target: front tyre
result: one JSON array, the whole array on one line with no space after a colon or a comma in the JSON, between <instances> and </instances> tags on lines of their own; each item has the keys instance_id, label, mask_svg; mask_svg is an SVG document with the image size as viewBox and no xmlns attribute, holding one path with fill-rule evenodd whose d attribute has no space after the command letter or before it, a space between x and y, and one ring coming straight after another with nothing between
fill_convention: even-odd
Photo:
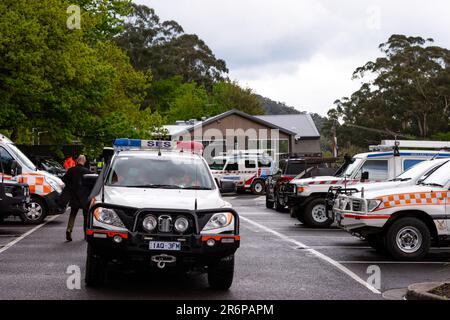
<instances>
[{"instance_id":1,"label":"front tyre","mask_svg":"<svg viewBox=\"0 0 450 320\"><path fill-rule=\"evenodd\" d=\"M251 188L251 190L254 195L263 195L265 191L265 182L262 180L256 180L252 183Z\"/></svg>"},{"instance_id":2,"label":"front tyre","mask_svg":"<svg viewBox=\"0 0 450 320\"><path fill-rule=\"evenodd\" d=\"M402 218L394 222L388 229L386 237L386 243L387 249L392 256L397 260L414 261L423 259L428 254L431 244L431 236L430 231L425 223L419 219L411 217L405 217L407 218Z\"/></svg>"},{"instance_id":3,"label":"front tyre","mask_svg":"<svg viewBox=\"0 0 450 320\"><path fill-rule=\"evenodd\" d=\"M25 211L20 214L20 218L24 223L29 224L39 224L43 222L48 213L48 209L43 200L35 196L32 196L30 202L27 206Z\"/></svg>"},{"instance_id":4,"label":"front tyre","mask_svg":"<svg viewBox=\"0 0 450 320\"><path fill-rule=\"evenodd\" d=\"M266 198L266 208L269 209L273 209L274 207L274 202L267 199L267 196Z\"/></svg>"},{"instance_id":5,"label":"front tyre","mask_svg":"<svg viewBox=\"0 0 450 320\"><path fill-rule=\"evenodd\" d=\"M309 204L305 207L304 214L304 221L306 225L311 227L318 228L326 228L330 227L333 222L328 216L326 206L326 200L321 198L317 198L308 203Z\"/></svg>"},{"instance_id":6,"label":"front tyre","mask_svg":"<svg viewBox=\"0 0 450 320\"><path fill-rule=\"evenodd\" d=\"M212 289L219 290L228 290L231 286L233 282L234 272L234 266L235 262L234 255L232 255L221 259L213 264L209 265L208 270L208 281L209 285Z\"/></svg>"},{"instance_id":7,"label":"front tyre","mask_svg":"<svg viewBox=\"0 0 450 320\"><path fill-rule=\"evenodd\" d=\"M106 268L106 264L104 260L100 256L96 255L92 245L88 244L86 264L85 279L86 286L91 287L96 287L104 284L105 280Z\"/></svg>"},{"instance_id":8,"label":"front tyre","mask_svg":"<svg viewBox=\"0 0 450 320\"><path fill-rule=\"evenodd\" d=\"M283 212L285 208L284 206L280 204L280 203L278 195L275 195L274 209L278 212Z\"/></svg>"}]
</instances>

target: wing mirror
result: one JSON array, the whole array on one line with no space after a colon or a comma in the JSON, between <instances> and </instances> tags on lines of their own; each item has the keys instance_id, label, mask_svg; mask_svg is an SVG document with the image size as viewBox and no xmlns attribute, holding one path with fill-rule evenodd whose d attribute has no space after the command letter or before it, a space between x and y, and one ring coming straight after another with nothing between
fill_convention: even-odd
<instances>
[{"instance_id":1,"label":"wing mirror","mask_svg":"<svg viewBox=\"0 0 450 320\"><path fill-rule=\"evenodd\" d=\"M18 163L16 160L12 160L11 167L11 175L13 176L17 176L22 174L22 168Z\"/></svg>"},{"instance_id":2,"label":"wing mirror","mask_svg":"<svg viewBox=\"0 0 450 320\"><path fill-rule=\"evenodd\" d=\"M361 181L364 181L369 180L370 174L369 176L369 172L365 171L367 172L363 172L361 176Z\"/></svg>"}]
</instances>

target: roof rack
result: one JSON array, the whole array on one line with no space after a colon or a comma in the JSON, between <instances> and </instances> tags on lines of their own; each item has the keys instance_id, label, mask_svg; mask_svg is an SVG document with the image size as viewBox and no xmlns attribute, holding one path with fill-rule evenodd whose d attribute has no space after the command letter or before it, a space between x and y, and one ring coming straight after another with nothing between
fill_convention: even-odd
<instances>
[{"instance_id":1,"label":"roof rack","mask_svg":"<svg viewBox=\"0 0 450 320\"><path fill-rule=\"evenodd\" d=\"M396 147L401 148L427 149L442 150L450 150L450 142L446 141L430 141L408 140L383 140L380 145L376 146L369 146L370 151L376 151L391 150Z\"/></svg>"}]
</instances>

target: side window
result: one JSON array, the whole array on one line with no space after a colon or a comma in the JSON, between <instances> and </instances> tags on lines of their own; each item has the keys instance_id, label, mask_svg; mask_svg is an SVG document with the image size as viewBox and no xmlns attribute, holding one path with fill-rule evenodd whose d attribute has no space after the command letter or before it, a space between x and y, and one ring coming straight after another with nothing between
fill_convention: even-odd
<instances>
[{"instance_id":1,"label":"side window","mask_svg":"<svg viewBox=\"0 0 450 320\"><path fill-rule=\"evenodd\" d=\"M0 147L0 161L3 168L5 174L10 175L11 173L13 157L2 147ZM1 167L0 169L0 174L1 172Z\"/></svg>"},{"instance_id":2,"label":"side window","mask_svg":"<svg viewBox=\"0 0 450 320\"><path fill-rule=\"evenodd\" d=\"M271 168L272 166L272 164L270 160L266 159L259 159L258 162L258 167L261 168Z\"/></svg>"},{"instance_id":3,"label":"side window","mask_svg":"<svg viewBox=\"0 0 450 320\"><path fill-rule=\"evenodd\" d=\"M358 178L361 178L361 173L364 172L369 172L369 179L372 180L387 180L388 178L388 160L367 160L363 165L358 175Z\"/></svg>"},{"instance_id":4,"label":"side window","mask_svg":"<svg viewBox=\"0 0 450 320\"><path fill-rule=\"evenodd\" d=\"M256 161L254 160L245 160L245 168L248 169L252 169L256 168Z\"/></svg>"},{"instance_id":5,"label":"side window","mask_svg":"<svg viewBox=\"0 0 450 320\"><path fill-rule=\"evenodd\" d=\"M403 163L403 171L405 171L411 168L417 164L423 162L423 160L411 159L405 159Z\"/></svg>"},{"instance_id":6,"label":"side window","mask_svg":"<svg viewBox=\"0 0 450 320\"><path fill-rule=\"evenodd\" d=\"M226 171L238 171L239 169L238 163L234 161L232 162L230 162L226 165L225 170Z\"/></svg>"}]
</instances>

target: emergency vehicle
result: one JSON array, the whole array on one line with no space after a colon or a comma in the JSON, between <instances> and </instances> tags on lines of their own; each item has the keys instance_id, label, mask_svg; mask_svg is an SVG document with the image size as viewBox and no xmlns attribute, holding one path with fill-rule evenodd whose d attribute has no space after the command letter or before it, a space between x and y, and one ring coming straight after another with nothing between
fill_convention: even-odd
<instances>
[{"instance_id":1,"label":"emergency vehicle","mask_svg":"<svg viewBox=\"0 0 450 320\"><path fill-rule=\"evenodd\" d=\"M57 177L47 172L38 170L34 164L15 146L13 142L6 137L0 134L0 160L3 166L5 174L0 173L0 175L4 181L11 181L26 184L29 186L31 197L27 210L18 214L21 219L26 223L33 224L37 224L43 221L46 216L61 213L58 208L57 201L64 187L63 182Z\"/></svg>"},{"instance_id":2,"label":"emergency vehicle","mask_svg":"<svg viewBox=\"0 0 450 320\"><path fill-rule=\"evenodd\" d=\"M273 164L272 158L262 152L244 151L235 151L230 154L213 158L213 162L210 166L214 178L219 185L224 181L231 181L235 183L238 192L242 192L249 189L253 194L258 195L264 194L265 191L266 181L271 172Z\"/></svg>"},{"instance_id":3,"label":"emergency vehicle","mask_svg":"<svg viewBox=\"0 0 450 320\"><path fill-rule=\"evenodd\" d=\"M343 169L339 170L339 174L332 176L328 176L296 180L291 181L285 188L285 201L290 209L291 215L306 225L313 227L328 227L334 222L327 213L326 202L326 198L330 187L341 186L345 188L358 184L362 182L369 183L385 181L393 179L406 170L421 162L435 157L440 158L450 157L450 152L419 150L400 150L403 144L409 146L414 144L418 148L422 147L422 142L418 141L414 143L410 141L383 141L383 144L371 149L386 150L359 154L353 157L350 161L346 161ZM426 141L423 145L429 145Z\"/></svg>"},{"instance_id":4,"label":"emergency vehicle","mask_svg":"<svg viewBox=\"0 0 450 320\"><path fill-rule=\"evenodd\" d=\"M341 187L330 187L327 197L327 212L332 220L334 220L333 211L334 202L340 194L351 195L358 192L365 191L372 191L395 188L398 187L403 187L416 185L424 180L442 165L450 161L447 157L442 159L433 159L421 162L404 172L394 179L385 182L371 183L360 183L347 188Z\"/></svg>"},{"instance_id":5,"label":"emergency vehicle","mask_svg":"<svg viewBox=\"0 0 450 320\"><path fill-rule=\"evenodd\" d=\"M355 235L366 238L371 246L380 251L386 251L396 259L401 260L419 260L425 257L429 251L431 245L441 246L449 244L450 236L450 162L446 162L424 180L415 186L400 187L365 192L363 191L350 196L341 194L335 201L333 209L338 226Z\"/></svg>"},{"instance_id":6,"label":"emergency vehicle","mask_svg":"<svg viewBox=\"0 0 450 320\"><path fill-rule=\"evenodd\" d=\"M205 159L197 153L177 150L171 141L157 141L116 139L114 153L99 176L91 175L84 176L84 185L90 185L94 183L86 233L88 243L85 281L88 286L97 286L103 283L110 264L115 263L125 268L144 267L185 271L196 270L207 273L209 284L212 288L226 290L232 285L234 270L234 255L240 244L238 213L222 197ZM234 183L227 184L234 189Z\"/></svg>"}]
</instances>

